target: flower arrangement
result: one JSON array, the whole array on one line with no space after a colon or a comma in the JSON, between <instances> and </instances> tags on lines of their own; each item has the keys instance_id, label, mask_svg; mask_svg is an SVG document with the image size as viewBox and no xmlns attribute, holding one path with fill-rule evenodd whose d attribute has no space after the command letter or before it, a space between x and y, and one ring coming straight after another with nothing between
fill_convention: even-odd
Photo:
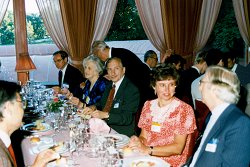
<instances>
[{"instance_id":1,"label":"flower arrangement","mask_svg":"<svg viewBox=\"0 0 250 167\"><path fill-rule=\"evenodd\" d=\"M51 102L47 104L47 107L48 111L53 112L58 112L61 110L59 108L63 106L63 101L60 101L57 97L52 100L54 101L51 101Z\"/></svg>"}]
</instances>

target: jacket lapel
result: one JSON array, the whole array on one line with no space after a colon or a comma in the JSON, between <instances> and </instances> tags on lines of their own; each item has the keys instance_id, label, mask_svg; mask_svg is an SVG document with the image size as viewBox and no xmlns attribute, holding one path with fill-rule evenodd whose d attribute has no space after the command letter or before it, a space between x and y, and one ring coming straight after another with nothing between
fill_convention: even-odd
<instances>
[{"instance_id":1,"label":"jacket lapel","mask_svg":"<svg viewBox=\"0 0 250 167\"><path fill-rule=\"evenodd\" d=\"M4 152L7 154L5 155L8 155L9 160L10 160L12 165L14 166L14 164L15 164L13 159L12 158L8 149L7 147L6 149L6 147L0 138L0 147L2 147Z\"/></svg>"},{"instance_id":2,"label":"jacket lapel","mask_svg":"<svg viewBox=\"0 0 250 167\"><path fill-rule=\"evenodd\" d=\"M219 134L223 128L226 120L227 120L227 118L230 114L233 108L232 104L231 106L230 104L223 112L217 120L216 122L208 134L204 142L198 157L197 160L198 160L203 152L204 152L208 142L212 140L215 135L216 137L218 133Z\"/></svg>"}]
</instances>

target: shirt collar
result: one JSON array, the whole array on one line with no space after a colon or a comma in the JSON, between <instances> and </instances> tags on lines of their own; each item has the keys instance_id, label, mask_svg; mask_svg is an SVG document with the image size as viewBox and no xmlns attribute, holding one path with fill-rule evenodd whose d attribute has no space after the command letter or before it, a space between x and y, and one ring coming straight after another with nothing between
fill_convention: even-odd
<instances>
[{"instance_id":1,"label":"shirt collar","mask_svg":"<svg viewBox=\"0 0 250 167\"><path fill-rule=\"evenodd\" d=\"M64 75L67 68L68 64L68 62L62 70L61 70L63 73Z\"/></svg>"},{"instance_id":2,"label":"shirt collar","mask_svg":"<svg viewBox=\"0 0 250 167\"><path fill-rule=\"evenodd\" d=\"M230 70L233 72L235 72L238 64L235 63L232 69Z\"/></svg>"},{"instance_id":3,"label":"shirt collar","mask_svg":"<svg viewBox=\"0 0 250 167\"><path fill-rule=\"evenodd\" d=\"M0 130L0 137L4 144L7 148L9 147L11 143L10 136L6 133L5 132Z\"/></svg>"},{"instance_id":4,"label":"shirt collar","mask_svg":"<svg viewBox=\"0 0 250 167\"><path fill-rule=\"evenodd\" d=\"M229 103L225 103L221 104L215 107L211 112L212 113L211 118L217 120L223 112L229 105Z\"/></svg>"},{"instance_id":5,"label":"shirt collar","mask_svg":"<svg viewBox=\"0 0 250 167\"><path fill-rule=\"evenodd\" d=\"M111 51L112 47L110 47L109 52L108 58L111 58Z\"/></svg>"},{"instance_id":6,"label":"shirt collar","mask_svg":"<svg viewBox=\"0 0 250 167\"><path fill-rule=\"evenodd\" d=\"M196 66L192 66L192 68L196 69L200 75L200 71Z\"/></svg>"}]
</instances>

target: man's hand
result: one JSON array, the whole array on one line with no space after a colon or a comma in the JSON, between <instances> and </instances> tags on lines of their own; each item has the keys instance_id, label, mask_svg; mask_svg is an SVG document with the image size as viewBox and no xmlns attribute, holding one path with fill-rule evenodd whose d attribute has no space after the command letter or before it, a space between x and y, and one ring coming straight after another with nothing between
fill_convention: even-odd
<instances>
[{"instance_id":1,"label":"man's hand","mask_svg":"<svg viewBox=\"0 0 250 167\"><path fill-rule=\"evenodd\" d=\"M34 164L33 163L32 167L45 167L47 163L53 160L60 158L60 155L54 151L50 149L46 149L48 150L45 150L39 153L36 158Z\"/></svg>"}]
</instances>

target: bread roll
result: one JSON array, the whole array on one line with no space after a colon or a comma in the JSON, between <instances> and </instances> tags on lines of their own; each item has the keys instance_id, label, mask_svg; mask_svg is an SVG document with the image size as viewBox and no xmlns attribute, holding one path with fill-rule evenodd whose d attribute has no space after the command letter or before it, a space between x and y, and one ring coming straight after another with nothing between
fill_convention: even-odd
<instances>
[{"instance_id":1,"label":"bread roll","mask_svg":"<svg viewBox=\"0 0 250 167\"><path fill-rule=\"evenodd\" d=\"M40 138L38 137L33 137L29 140L33 143L35 143L40 142Z\"/></svg>"}]
</instances>

